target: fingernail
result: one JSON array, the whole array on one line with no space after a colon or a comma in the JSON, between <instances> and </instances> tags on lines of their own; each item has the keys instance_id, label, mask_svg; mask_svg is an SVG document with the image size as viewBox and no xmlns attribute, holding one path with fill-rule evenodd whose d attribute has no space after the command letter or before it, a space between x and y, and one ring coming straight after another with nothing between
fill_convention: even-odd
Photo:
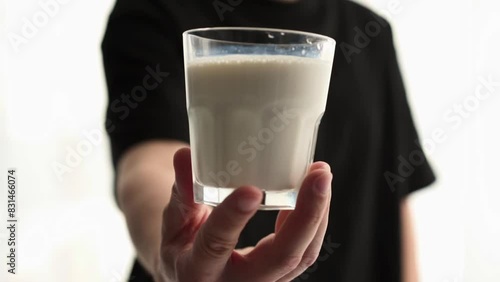
<instances>
[{"instance_id":1,"label":"fingernail","mask_svg":"<svg viewBox=\"0 0 500 282\"><path fill-rule=\"evenodd\" d=\"M314 184L314 188L317 193L322 195L326 195L327 194L331 184L332 176L330 172L326 173L324 173L319 176L315 181Z\"/></svg>"},{"instance_id":2,"label":"fingernail","mask_svg":"<svg viewBox=\"0 0 500 282\"><path fill-rule=\"evenodd\" d=\"M245 197L238 200L238 207L240 211L245 212L249 212L254 210L260 205L260 201L259 198L258 198Z\"/></svg>"},{"instance_id":3,"label":"fingernail","mask_svg":"<svg viewBox=\"0 0 500 282\"><path fill-rule=\"evenodd\" d=\"M331 173L331 167L327 164L326 164L322 166L321 169L330 173Z\"/></svg>"}]
</instances>

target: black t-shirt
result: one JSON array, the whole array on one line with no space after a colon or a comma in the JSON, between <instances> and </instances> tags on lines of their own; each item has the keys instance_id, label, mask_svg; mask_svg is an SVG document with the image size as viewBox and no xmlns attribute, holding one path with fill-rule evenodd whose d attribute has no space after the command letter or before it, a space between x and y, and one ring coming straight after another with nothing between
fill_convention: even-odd
<instances>
[{"instance_id":1,"label":"black t-shirt","mask_svg":"<svg viewBox=\"0 0 500 282\"><path fill-rule=\"evenodd\" d=\"M295 281L334 281L339 282L400 281L400 200L409 193L430 184L434 180L434 176L421 150L409 108L393 44L391 28L386 21L366 8L349 1L310 0L287 4L264 0L184 0L180 1L154 0L118 0L110 17L102 48L109 95L106 127L111 140L113 159L115 165L126 150L139 142L151 139L174 139L189 142L189 137L185 97L183 58L181 33L187 29L217 26L242 26L293 29L323 34L335 38L337 45L327 106L318 133L315 159L326 161L332 166L335 175L329 223L324 245L317 262ZM241 234L238 247L254 245L258 240L273 231L276 212L258 212ZM136 261L133 271L134 281L152 281Z\"/></svg>"}]
</instances>

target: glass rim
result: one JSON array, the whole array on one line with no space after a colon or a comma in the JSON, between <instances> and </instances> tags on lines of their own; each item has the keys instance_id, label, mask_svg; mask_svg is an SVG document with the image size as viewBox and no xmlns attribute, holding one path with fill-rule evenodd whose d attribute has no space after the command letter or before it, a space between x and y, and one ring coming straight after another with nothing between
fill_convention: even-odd
<instances>
[{"instance_id":1,"label":"glass rim","mask_svg":"<svg viewBox=\"0 0 500 282\"><path fill-rule=\"evenodd\" d=\"M196 28L187 30L182 33L183 36L194 36L209 40L220 41L220 40L206 37L195 33L197 32L210 31L256 31L265 32L288 33L307 36L315 37L324 40L328 43L332 43L336 46L336 40L328 36L311 32L300 31L296 30L286 29L271 28L255 27L206 27L202 28ZM299 43L282 44L284 43L279 44L271 43L270 44L281 45L293 45ZM243 42L228 40L222 40L235 43L243 43ZM270 43L249 43L252 44L268 44Z\"/></svg>"}]
</instances>

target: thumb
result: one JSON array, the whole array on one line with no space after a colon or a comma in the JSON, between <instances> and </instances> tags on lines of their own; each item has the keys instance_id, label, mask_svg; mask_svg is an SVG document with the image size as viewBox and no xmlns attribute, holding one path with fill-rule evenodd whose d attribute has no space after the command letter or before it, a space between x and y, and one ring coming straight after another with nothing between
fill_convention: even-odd
<instances>
[{"instance_id":1,"label":"thumb","mask_svg":"<svg viewBox=\"0 0 500 282\"><path fill-rule=\"evenodd\" d=\"M182 242L176 243L186 243L194 239L194 235L199 227L207 218L210 211L206 206L196 204L193 199L193 186L192 175L191 156L189 148L183 148L178 150L174 156L175 182L173 186L170 201L165 210L163 216L163 228L162 232L164 241L168 244L183 238Z\"/></svg>"},{"instance_id":2,"label":"thumb","mask_svg":"<svg viewBox=\"0 0 500 282\"><path fill-rule=\"evenodd\" d=\"M178 150L175 154L173 159L175 174L175 181L174 186L172 190L172 197L180 203L189 207L195 208L198 206L194 203L193 190L192 170L191 159L191 153L189 148L183 148Z\"/></svg>"}]
</instances>

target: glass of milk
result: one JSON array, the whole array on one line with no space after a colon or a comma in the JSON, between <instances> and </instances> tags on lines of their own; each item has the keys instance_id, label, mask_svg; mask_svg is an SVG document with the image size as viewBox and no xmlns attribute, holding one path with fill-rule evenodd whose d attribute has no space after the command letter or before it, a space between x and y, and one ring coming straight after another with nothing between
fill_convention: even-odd
<instances>
[{"instance_id":1,"label":"glass of milk","mask_svg":"<svg viewBox=\"0 0 500 282\"><path fill-rule=\"evenodd\" d=\"M224 27L187 30L183 35L185 77L192 158L194 193L195 202L211 205L219 204L238 187L248 185L259 187L264 193L261 209L294 209L298 191L314 156L317 132L326 105L336 42L331 38L316 34L296 31L261 28L232 28Z\"/></svg>"}]
</instances>

